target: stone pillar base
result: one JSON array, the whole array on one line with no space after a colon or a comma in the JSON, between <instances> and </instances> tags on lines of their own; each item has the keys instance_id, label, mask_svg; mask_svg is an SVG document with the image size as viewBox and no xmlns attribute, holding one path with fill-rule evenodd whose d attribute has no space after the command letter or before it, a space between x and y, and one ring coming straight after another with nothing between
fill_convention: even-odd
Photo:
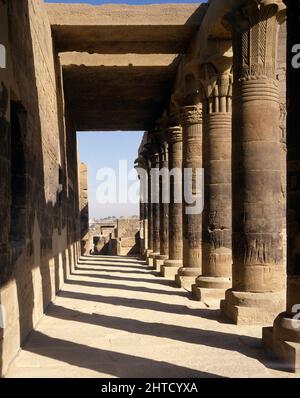
<instances>
[{"instance_id":1,"label":"stone pillar base","mask_svg":"<svg viewBox=\"0 0 300 398\"><path fill-rule=\"evenodd\" d=\"M159 255L159 253L157 253L151 252L147 258L147 266L148 264L149 268L153 268L154 266L154 260L157 255Z\"/></svg>"},{"instance_id":2,"label":"stone pillar base","mask_svg":"<svg viewBox=\"0 0 300 398\"><path fill-rule=\"evenodd\" d=\"M154 268L158 271L159 271L160 273L161 267L164 263L164 261L168 259L168 256L166 255L160 255L162 254L155 256L154 261Z\"/></svg>"},{"instance_id":3,"label":"stone pillar base","mask_svg":"<svg viewBox=\"0 0 300 398\"><path fill-rule=\"evenodd\" d=\"M180 260L165 260L161 267L161 275L164 277L174 279L176 274L177 274L179 268L182 267L182 261Z\"/></svg>"},{"instance_id":4,"label":"stone pillar base","mask_svg":"<svg viewBox=\"0 0 300 398\"><path fill-rule=\"evenodd\" d=\"M147 265L150 257L150 254L154 251L147 249L145 252L145 258Z\"/></svg>"},{"instance_id":5,"label":"stone pillar base","mask_svg":"<svg viewBox=\"0 0 300 398\"><path fill-rule=\"evenodd\" d=\"M225 294L228 289L230 289L232 284L230 278L220 277L211 277L199 276L196 280L196 284L192 286L192 290L193 298L198 301L215 300L221 300L225 298Z\"/></svg>"},{"instance_id":6,"label":"stone pillar base","mask_svg":"<svg viewBox=\"0 0 300 398\"><path fill-rule=\"evenodd\" d=\"M270 350L282 361L280 366L286 370L296 373L300 373L300 320L295 318L293 320L292 316L286 313L282 313L275 319L273 327L267 327L263 328L263 342L268 349Z\"/></svg>"},{"instance_id":7,"label":"stone pillar base","mask_svg":"<svg viewBox=\"0 0 300 398\"><path fill-rule=\"evenodd\" d=\"M195 268L187 268L183 267L178 269L178 273L175 277L175 282L178 287L181 287L189 291L192 291L192 287L195 283L196 278L200 275L201 275L201 269Z\"/></svg>"},{"instance_id":8,"label":"stone pillar base","mask_svg":"<svg viewBox=\"0 0 300 398\"><path fill-rule=\"evenodd\" d=\"M194 285L195 281L195 277L182 276L177 273L175 277L175 284L179 287L183 288L188 291L192 291L192 286Z\"/></svg>"},{"instance_id":9,"label":"stone pillar base","mask_svg":"<svg viewBox=\"0 0 300 398\"><path fill-rule=\"evenodd\" d=\"M221 313L226 317L238 325L266 325L272 323L277 314L283 311L285 307L285 292L267 293L269 292L262 293L238 292L231 289L226 291L225 300L221 300Z\"/></svg>"},{"instance_id":10,"label":"stone pillar base","mask_svg":"<svg viewBox=\"0 0 300 398\"><path fill-rule=\"evenodd\" d=\"M225 295L226 289L222 289L200 288L195 284L193 285L192 286L192 296L194 300L205 302L211 300L217 300L219 301L224 299Z\"/></svg>"}]
</instances>

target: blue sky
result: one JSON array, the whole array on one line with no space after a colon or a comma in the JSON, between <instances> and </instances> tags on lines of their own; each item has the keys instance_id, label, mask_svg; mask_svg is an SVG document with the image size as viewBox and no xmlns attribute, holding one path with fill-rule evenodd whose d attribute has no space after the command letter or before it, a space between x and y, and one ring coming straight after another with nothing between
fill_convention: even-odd
<instances>
[{"instance_id":1,"label":"blue sky","mask_svg":"<svg viewBox=\"0 0 300 398\"><path fill-rule=\"evenodd\" d=\"M89 196L90 218L101 218L111 216L122 216L137 215L139 211L138 205L132 204L108 204L102 205L97 203L96 196L96 192L100 182L96 180L97 171L101 168L112 168L118 171L118 164L119 160L128 160L128 167L133 166L142 137L143 132L112 132L108 133L98 132L86 132L82 133L78 133L78 144L80 161L88 164L89 168ZM173 3L202 3L206 1L192 0L171 0L167 1L157 0L120 0L118 1L108 0L44 0L50 3L78 3L101 4L150 4Z\"/></svg>"},{"instance_id":2,"label":"blue sky","mask_svg":"<svg viewBox=\"0 0 300 398\"><path fill-rule=\"evenodd\" d=\"M96 179L97 171L102 168L111 168L117 172L119 168L119 160L127 160L128 164L128 172L133 168L134 162L137 158L138 148L141 142L143 134L142 132L79 132L77 135L80 161L88 164L89 170L89 202L90 218L102 218L110 216L114 216L118 217L122 216L139 215L139 207L135 204L98 204L96 198L96 192L100 182Z\"/></svg>"}]
</instances>

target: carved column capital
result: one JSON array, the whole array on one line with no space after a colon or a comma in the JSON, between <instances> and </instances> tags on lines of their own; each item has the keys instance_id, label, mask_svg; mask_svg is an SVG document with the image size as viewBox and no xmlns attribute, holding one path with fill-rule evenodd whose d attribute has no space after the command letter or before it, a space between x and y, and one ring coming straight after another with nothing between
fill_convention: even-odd
<instances>
[{"instance_id":1,"label":"carved column capital","mask_svg":"<svg viewBox=\"0 0 300 398\"><path fill-rule=\"evenodd\" d=\"M151 164L153 168L157 168L159 167L160 159L159 153L160 153L159 145L155 144L152 144L151 151L151 157L150 155Z\"/></svg>"},{"instance_id":2,"label":"carved column capital","mask_svg":"<svg viewBox=\"0 0 300 398\"><path fill-rule=\"evenodd\" d=\"M226 67L222 68L222 71L219 71L212 63L208 63L201 65L199 72L199 79L202 85L203 89L204 105L205 103L204 112L205 114L209 114L219 112L226 113L230 113L231 111L232 90L233 84L233 78L231 62L227 62Z\"/></svg>"},{"instance_id":3,"label":"carved column capital","mask_svg":"<svg viewBox=\"0 0 300 398\"><path fill-rule=\"evenodd\" d=\"M200 66L199 79L203 88L204 98L217 97L232 97L232 85L233 81L232 66L229 66L227 69L220 72L217 69L212 63L207 63Z\"/></svg>"},{"instance_id":4,"label":"carved column capital","mask_svg":"<svg viewBox=\"0 0 300 398\"><path fill-rule=\"evenodd\" d=\"M157 135L157 139L159 143L159 153L161 157L161 160L162 162L167 161L168 157L168 134L165 129L164 130L160 130L158 134Z\"/></svg>"},{"instance_id":5,"label":"carved column capital","mask_svg":"<svg viewBox=\"0 0 300 398\"><path fill-rule=\"evenodd\" d=\"M182 127L180 126L172 126L167 129L167 133L168 141L171 145L172 144L179 142L182 142Z\"/></svg>"},{"instance_id":6,"label":"carved column capital","mask_svg":"<svg viewBox=\"0 0 300 398\"><path fill-rule=\"evenodd\" d=\"M137 168L143 169L147 168L147 160L141 153L137 159L136 159L134 163L134 167Z\"/></svg>"},{"instance_id":7,"label":"carved column capital","mask_svg":"<svg viewBox=\"0 0 300 398\"><path fill-rule=\"evenodd\" d=\"M241 31L250 29L252 27L259 21L260 17L269 18L274 15L280 24L284 21L286 13L286 6L282 0L232 0L232 8L231 13L226 15L223 21L223 25L229 30L233 30L233 29Z\"/></svg>"},{"instance_id":8,"label":"carved column capital","mask_svg":"<svg viewBox=\"0 0 300 398\"><path fill-rule=\"evenodd\" d=\"M223 22L226 27L232 31L233 37L235 80L241 81L265 78L276 79L276 67L277 45L278 25L284 21L286 8L282 0L234 0L232 6L232 12L226 16Z\"/></svg>"},{"instance_id":9,"label":"carved column capital","mask_svg":"<svg viewBox=\"0 0 300 398\"><path fill-rule=\"evenodd\" d=\"M190 125L202 123L202 107L199 105L192 105L188 106L183 106L181 109L181 122L183 126L190 126Z\"/></svg>"}]
</instances>

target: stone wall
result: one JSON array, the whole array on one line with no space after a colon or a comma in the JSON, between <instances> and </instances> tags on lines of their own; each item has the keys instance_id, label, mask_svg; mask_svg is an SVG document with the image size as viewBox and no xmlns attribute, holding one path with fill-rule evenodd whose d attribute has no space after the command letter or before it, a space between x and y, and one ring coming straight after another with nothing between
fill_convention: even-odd
<instances>
[{"instance_id":1,"label":"stone wall","mask_svg":"<svg viewBox=\"0 0 300 398\"><path fill-rule=\"evenodd\" d=\"M7 367L18 351L23 341L38 322L47 306L53 299L77 261L80 237L78 181L76 137L74 125L66 110L62 93L62 80L51 36L51 31L47 15L41 0L11 0L7 2L0 1L0 42L5 45L7 52L7 69L0 69L0 173L1 177L0 208L1 225L0 232L0 295L2 308L6 315L6 324L0 326L0 374L5 374Z\"/></svg>"},{"instance_id":2,"label":"stone wall","mask_svg":"<svg viewBox=\"0 0 300 398\"><path fill-rule=\"evenodd\" d=\"M119 219L117 225L117 229L116 234L118 241L119 239L118 255L124 256L128 255L133 256L139 255L140 251L140 238L139 234L140 228L140 223L139 219Z\"/></svg>"},{"instance_id":3,"label":"stone wall","mask_svg":"<svg viewBox=\"0 0 300 398\"><path fill-rule=\"evenodd\" d=\"M124 256L138 256L140 253L140 219L129 218L127 219L121 219L117 220L116 225L103 224L95 225L94 227L94 231L101 230L100 234L96 235L91 231L90 236L93 241L94 249L93 254L117 256L119 255Z\"/></svg>"}]
</instances>

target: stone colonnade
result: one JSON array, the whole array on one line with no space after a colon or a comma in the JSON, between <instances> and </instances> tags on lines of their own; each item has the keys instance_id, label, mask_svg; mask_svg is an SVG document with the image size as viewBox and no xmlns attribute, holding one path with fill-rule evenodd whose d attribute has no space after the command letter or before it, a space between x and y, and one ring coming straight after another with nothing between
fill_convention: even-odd
<instances>
[{"instance_id":1,"label":"stone colonnade","mask_svg":"<svg viewBox=\"0 0 300 398\"><path fill-rule=\"evenodd\" d=\"M296 128L299 106L291 107L289 116L290 132L288 143L288 258L287 307L286 302L286 271L284 266L282 212L284 207L281 180L281 167L279 86L277 76L277 48L279 27L285 16L285 5L280 1L254 1L242 2L234 1L231 12L223 21L232 32L233 60L226 56L214 55L193 65L197 101L186 101L188 88L184 86L179 90L175 87L177 102L176 112L167 110L162 121L158 121L157 130L150 134L143 157L154 168L168 168L172 171L170 181L170 200L168 204L164 203L160 192L158 203L147 204L148 239L145 254L149 265L156 265L156 269L164 276L174 278L176 284L192 292L195 299L204 301L219 299L222 314L237 324L250 324L271 325L275 319L273 328L264 328L263 341L279 355L292 370L300 370L300 323L295 306L300 305L299 256L299 187L298 183L299 141ZM193 206L185 197L185 178L174 189L174 182L178 179L174 168L183 171L188 168L192 171L191 190L195 197L202 195L195 183L196 169L204 169L204 210L197 213L190 211ZM165 181L161 178L158 188L162 192ZM178 189L183 199L178 202ZM147 186L151 188L150 173Z\"/></svg>"}]
</instances>

